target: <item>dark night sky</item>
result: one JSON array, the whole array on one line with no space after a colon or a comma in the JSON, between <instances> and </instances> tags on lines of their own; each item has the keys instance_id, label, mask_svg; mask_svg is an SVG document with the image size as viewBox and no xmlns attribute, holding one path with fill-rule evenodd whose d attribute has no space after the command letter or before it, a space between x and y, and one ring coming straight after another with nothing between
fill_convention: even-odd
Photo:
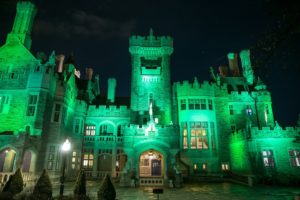
<instances>
[{"instance_id":1,"label":"dark night sky","mask_svg":"<svg viewBox=\"0 0 300 200\"><path fill-rule=\"evenodd\" d=\"M150 27L154 28L154 34L161 35L171 35L174 39L174 53L172 57L172 81L192 80L196 75L199 81L209 80L209 66L217 67L222 64L227 64L227 52L238 52L253 45L265 32L268 27L273 27L276 21L270 14L261 0L242 1L238 0L219 1L181 0L93 0L84 1L74 0L47 1L35 0L39 12L36 17L32 37L33 41L32 52L42 51L48 54L53 50L58 54L68 55L73 51L78 68L93 67L100 76L101 82L101 92L106 92L107 77L116 77L118 82L117 91L117 96L129 96L130 90L130 75L131 69L128 48L128 36L136 34L144 35L148 33ZM299 69L282 67L282 62L273 62L272 66L264 66L268 69L266 74L261 75L264 82L268 84L268 88L272 92L274 115L281 125L295 125L300 111L299 78ZM0 44L4 43L6 35L11 29L15 12L15 5L17 0L0 0ZM299 60L295 60L299 65Z\"/></svg>"}]
</instances>

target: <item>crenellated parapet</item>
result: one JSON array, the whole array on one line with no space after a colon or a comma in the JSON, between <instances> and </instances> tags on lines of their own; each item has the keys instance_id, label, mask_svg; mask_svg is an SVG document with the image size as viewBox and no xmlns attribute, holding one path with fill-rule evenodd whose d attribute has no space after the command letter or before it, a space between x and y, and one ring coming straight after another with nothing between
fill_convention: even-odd
<instances>
[{"instance_id":1,"label":"crenellated parapet","mask_svg":"<svg viewBox=\"0 0 300 200\"><path fill-rule=\"evenodd\" d=\"M202 96L200 95L207 96L215 96L215 91L219 89L219 87L214 83L210 83L207 81L202 82L204 83L198 83L195 78L195 80L192 84L188 81L178 82L174 83L175 88L178 96ZM225 90L227 88L220 88Z\"/></svg>"},{"instance_id":2,"label":"crenellated parapet","mask_svg":"<svg viewBox=\"0 0 300 200\"><path fill-rule=\"evenodd\" d=\"M102 105L98 106L94 105L90 105L87 109L87 116L90 117L129 117L130 115L130 109L126 106L121 106L109 105L111 106Z\"/></svg>"},{"instance_id":3,"label":"crenellated parapet","mask_svg":"<svg viewBox=\"0 0 300 200\"><path fill-rule=\"evenodd\" d=\"M299 136L299 133L300 129L297 127L287 127L283 128L279 126L275 126L274 128L268 127L263 127L260 129L257 127L252 127L251 130L251 136L253 139L258 138L294 138L297 136Z\"/></svg>"},{"instance_id":4,"label":"crenellated parapet","mask_svg":"<svg viewBox=\"0 0 300 200\"><path fill-rule=\"evenodd\" d=\"M167 36L155 36L153 35L153 31L151 28L149 35L147 36L137 36L135 35L130 37L129 42L129 50L131 54L140 54L145 55L143 54L152 55L171 55L173 52L173 40L171 37Z\"/></svg>"}]
</instances>

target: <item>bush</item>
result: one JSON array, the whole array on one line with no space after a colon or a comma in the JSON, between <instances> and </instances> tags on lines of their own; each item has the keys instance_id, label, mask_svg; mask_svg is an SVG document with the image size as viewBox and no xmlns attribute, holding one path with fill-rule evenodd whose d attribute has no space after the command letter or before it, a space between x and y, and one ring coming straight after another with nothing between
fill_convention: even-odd
<instances>
[{"instance_id":1,"label":"bush","mask_svg":"<svg viewBox=\"0 0 300 200\"><path fill-rule=\"evenodd\" d=\"M81 170L78 175L77 180L75 187L74 192L75 199L81 199L79 200L83 199L87 200L89 199L86 195L86 176L84 170Z\"/></svg>"},{"instance_id":2,"label":"bush","mask_svg":"<svg viewBox=\"0 0 300 200\"><path fill-rule=\"evenodd\" d=\"M23 180L20 168L19 167L15 173L16 174L11 175L9 179L5 185L2 191L2 192L6 193L10 193L13 197L16 194L20 193L23 189Z\"/></svg>"},{"instance_id":3,"label":"bush","mask_svg":"<svg viewBox=\"0 0 300 200\"><path fill-rule=\"evenodd\" d=\"M46 170L44 169L34 188L33 192L31 196L31 199L34 200L47 200L52 198L52 185L50 179Z\"/></svg>"},{"instance_id":4,"label":"bush","mask_svg":"<svg viewBox=\"0 0 300 200\"><path fill-rule=\"evenodd\" d=\"M107 173L98 191L98 200L115 200L116 194L115 189L112 183L108 174Z\"/></svg>"}]
</instances>

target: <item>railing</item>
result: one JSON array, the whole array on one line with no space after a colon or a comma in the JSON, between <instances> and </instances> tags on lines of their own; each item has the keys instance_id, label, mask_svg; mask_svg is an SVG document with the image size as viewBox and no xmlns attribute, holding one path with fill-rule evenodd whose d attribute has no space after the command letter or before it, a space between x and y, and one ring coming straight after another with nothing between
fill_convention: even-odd
<instances>
[{"instance_id":1,"label":"railing","mask_svg":"<svg viewBox=\"0 0 300 200\"><path fill-rule=\"evenodd\" d=\"M123 137L109 136L84 136L84 141L87 142L96 142L94 141L99 142L115 142L119 143L123 142Z\"/></svg>"},{"instance_id":2,"label":"railing","mask_svg":"<svg viewBox=\"0 0 300 200\"><path fill-rule=\"evenodd\" d=\"M163 186L164 184L164 179L162 178L140 178L139 181L139 185L142 186Z\"/></svg>"}]
</instances>

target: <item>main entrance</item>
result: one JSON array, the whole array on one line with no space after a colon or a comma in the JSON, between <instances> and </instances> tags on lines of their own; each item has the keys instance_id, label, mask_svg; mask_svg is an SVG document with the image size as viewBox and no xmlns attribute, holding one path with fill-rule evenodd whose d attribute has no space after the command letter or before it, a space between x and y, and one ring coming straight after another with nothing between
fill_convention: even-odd
<instances>
[{"instance_id":1,"label":"main entrance","mask_svg":"<svg viewBox=\"0 0 300 200\"><path fill-rule=\"evenodd\" d=\"M139 169L139 176L142 177L163 177L163 155L156 151L150 150L145 152L140 156Z\"/></svg>"}]
</instances>

